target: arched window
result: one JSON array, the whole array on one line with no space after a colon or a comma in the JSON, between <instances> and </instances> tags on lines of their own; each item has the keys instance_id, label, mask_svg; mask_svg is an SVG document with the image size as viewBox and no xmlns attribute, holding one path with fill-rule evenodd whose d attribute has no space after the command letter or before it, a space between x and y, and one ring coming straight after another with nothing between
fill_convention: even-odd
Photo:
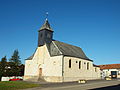
<instances>
[{"instance_id":1,"label":"arched window","mask_svg":"<svg viewBox=\"0 0 120 90\"><path fill-rule=\"evenodd\" d=\"M69 61L69 68L71 68L71 58Z\"/></svg>"}]
</instances>

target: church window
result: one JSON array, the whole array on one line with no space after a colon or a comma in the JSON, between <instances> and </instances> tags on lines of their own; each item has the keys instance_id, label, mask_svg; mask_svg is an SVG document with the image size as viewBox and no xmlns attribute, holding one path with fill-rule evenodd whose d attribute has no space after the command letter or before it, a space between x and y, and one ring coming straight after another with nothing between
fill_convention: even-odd
<instances>
[{"instance_id":1,"label":"church window","mask_svg":"<svg viewBox=\"0 0 120 90\"><path fill-rule=\"evenodd\" d=\"M87 64L87 70L89 70L89 61Z\"/></svg>"},{"instance_id":2,"label":"church window","mask_svg":"<svg viewBox=\"0 0 120 90\"><path fill-rule=\"evenodd\" d=\"M81 69L81 61L79 61L79 69Z\"/></svg>"},{"instance_id":3,"label":"church window","mask_svg":"<svg viewBox=\"0 0 120 90\"><path fill-rule=\"evenodd\" d=\"M71 68L71 58L69 61L69 68Z\"/></svg>"},{"instance_id":4,"label":"church window","mask_svg":"<svg viewBox=\"0 0 120 90\"><path fill-rule=\"evenodd\" d=\"M97 72L97 68L95 68L95 72Z\"/></svg>"}]
</instances>

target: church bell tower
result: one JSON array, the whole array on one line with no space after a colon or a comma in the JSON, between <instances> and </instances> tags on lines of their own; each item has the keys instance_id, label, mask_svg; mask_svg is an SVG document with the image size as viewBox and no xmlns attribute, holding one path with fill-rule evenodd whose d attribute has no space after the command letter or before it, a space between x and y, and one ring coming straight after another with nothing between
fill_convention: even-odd
<instances>
[{"instance_id":1,"label":"church bell tower","mask_svg":"<svg viewBox=\"0 0 120 90\"><path fill-rule=\"evenodd\" d=\"M51 28L47 18L46 19L44 23L38 32L38 47L45 45L45 43L50 44L52 41L53 36L53 32L52 28Z\"/></svg>"}]
</instances>

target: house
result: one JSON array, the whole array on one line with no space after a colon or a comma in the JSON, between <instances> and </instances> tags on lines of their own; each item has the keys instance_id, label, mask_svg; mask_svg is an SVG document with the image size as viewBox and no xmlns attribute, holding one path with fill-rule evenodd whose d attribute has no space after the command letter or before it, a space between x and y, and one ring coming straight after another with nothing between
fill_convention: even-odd
<instances>
[{"instance_id":1,"label":"house","mask_svg":"<svg viewBox=\"0 0 120 90\"><path fill-rule=\"evenodd\" d=\"M109 64L105 65L99 65L102 72L101 73L101 77L103 78L107 77L116 78L120 78L120 64Z\"/></svg>"},{"instance_id":2,"label":"house","mask_svg":"<svg viewBox=\"0 0 120 90\"><path fill-rule=\"evenodd\" d=\"M49 23L47 19L46 19L44 23L38 32L38 44L37 48L33 54L33 55L26 59L25 64L25 71L24 80L29 81L41 81L43 80L49 82L67 82L76 81L80 79L92 80L93 79L100 79L100 68L97 66L93 64L93 60L89 59L85 54L81 48L76 46L72 45L62 42L58 41L53 39L53 32L54 32Z\"/></svg>"}]
</instances>

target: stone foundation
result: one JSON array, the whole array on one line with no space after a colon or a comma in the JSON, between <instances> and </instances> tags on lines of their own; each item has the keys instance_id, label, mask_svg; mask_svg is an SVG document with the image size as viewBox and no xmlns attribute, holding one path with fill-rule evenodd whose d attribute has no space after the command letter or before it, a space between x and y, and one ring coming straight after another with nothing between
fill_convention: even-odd
<instances>
[{"instance_id":1,"label":"stone foundation","mask_svg":"<svg viewBox=\"0 0 120 90\"><path fill-rule=\"evenodd\" d=\"M88 77L66 77L62 78L64 77L54 76L41 76L43 77L35 76L24 76L24 80L27 81L34 81L47 82L70 82L82 80L82 79L87 80L93 80L100 79L102 78Z\"/></svg>"},{"instance_id":2,"label":"stone foundation","mask_svg":"<svg viewBox=\"0 0 120 90\"><path fill-rule=\"evenodd\" d=\"M54 76L44 76L44 80L48 82L62 82L63 80L63 78L62 77Z\"/></svg>"},{"instance_id":3,"label":"stone foundation","mask_svg":"<svg viewBox=\"0 0 120 90\"><path fill-rule=\"evenodd\" d=\"M63 80L65 82L70 82L82 80L97 80L102 78L92 77L64 77Z\"/></svg>"},{"instance_id":4,"label":"stone foundation","mask_svg":"<svg viewBox=\"0 0 120 90\"><path fill-rule=\"evenodd\" d=\"M47 82L62 82L63 78L62 77L52 76L41 76L43 77L35 76L24 76L24 81L38 81L42 82L40 81L44 82L42 81Z\"/></svg>"},{"instance_id":5,"label":"stone foundation","mask_svg":"<svg viewBox=\"0 0 120 90\"><path fill-rule=\"evenodd\" d=\"M39 77L40 76L24 76L24 79L22 80L27 81L38 81Z\"/></svg>"}]
</instances>

